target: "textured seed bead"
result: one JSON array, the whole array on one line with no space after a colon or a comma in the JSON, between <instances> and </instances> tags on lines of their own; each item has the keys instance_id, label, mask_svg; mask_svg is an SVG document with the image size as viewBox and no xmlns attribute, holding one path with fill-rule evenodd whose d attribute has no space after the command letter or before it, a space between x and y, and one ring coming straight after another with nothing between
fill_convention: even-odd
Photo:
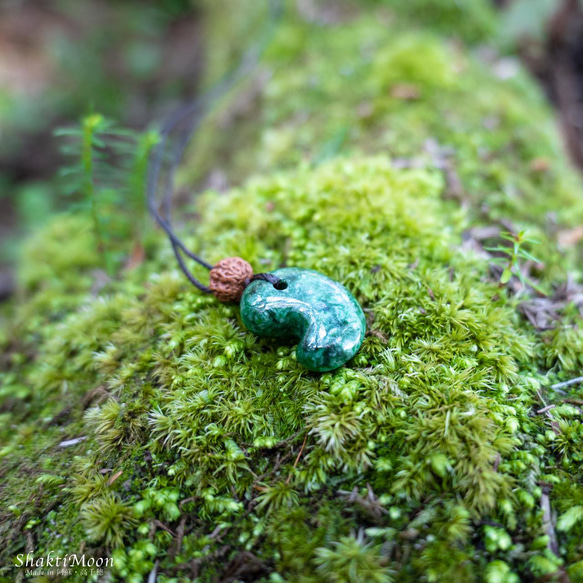
<instances>
[{"instance_id":1,"label":"textured seed bead","mask_svg":"<svg viewBox=\"0 0 583 583\"><path fill-rule=\"evenodd\" d=\"M220 260L210 271L210 283L209 288L218 299L223 302L239 302L245 288L249 280L253 275L253 270L251 265L246 261L239 257L231 257Z\"/></svg>"}]
</instances>

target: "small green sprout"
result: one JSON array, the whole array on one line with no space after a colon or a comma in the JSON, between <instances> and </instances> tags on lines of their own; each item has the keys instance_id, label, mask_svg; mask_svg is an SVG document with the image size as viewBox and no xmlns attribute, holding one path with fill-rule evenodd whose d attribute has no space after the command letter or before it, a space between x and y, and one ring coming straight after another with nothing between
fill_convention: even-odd
<instances>
[{"instance_id":1,"label":"small green sprout","mask_svg":"<svg viewBox=\"0 0 583 583\"><path fill-rule=\"evenodd\" d=\"M519 279L523 286L530 286L540 292L540 290L537 285L525 276L522 269L521 260L531 261L535 263L540 263L542 262L525 249L525 244L538 244L539 242L526 236L526 231L521 231L517 234L510 232L504 232L500 234L501 238L512 244L508 246L485 247L487 251L503 254L503 256L492 257L492 262L501 267L502 271L499 282L501 286L507 285L513 275Z\"/></svg>"}]
</instances>

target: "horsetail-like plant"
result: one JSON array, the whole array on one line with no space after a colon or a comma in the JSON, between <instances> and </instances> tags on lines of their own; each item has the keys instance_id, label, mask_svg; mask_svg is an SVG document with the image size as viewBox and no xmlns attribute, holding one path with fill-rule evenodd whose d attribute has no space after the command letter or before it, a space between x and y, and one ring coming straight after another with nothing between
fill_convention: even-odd
<instances>
[{"instance_id":1,"label":"horsetail-like plant","mask_svg":"<svg viewBox=\"0 0 583 583\"><path fill-rule=\"evenodd\" d=\"M73 164L64 168L60 175L66 179L66 193L74 198L73 207L84 209L91 218L97 249L102 259L104 269L111 275L130 252L135 253L126 243L132 241L134 249L142 244L145 212L144 192L149 155L159 136L153 131L139 133L119 126L99 113L91 113L83 118L78 127L57 129L56 135L69 139L62 149L64 154L73 159Z\"/></svg>"}]
</instances>

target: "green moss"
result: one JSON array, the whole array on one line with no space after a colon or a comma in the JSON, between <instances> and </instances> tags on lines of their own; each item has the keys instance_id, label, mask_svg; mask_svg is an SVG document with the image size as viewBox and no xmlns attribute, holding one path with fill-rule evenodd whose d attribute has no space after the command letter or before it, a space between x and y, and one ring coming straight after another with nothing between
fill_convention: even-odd
<instances>
[{"instance_id":1,"label":"green moss","mask_svg":"<svg viewBox=\"0 0 583 583\"><path fill-rule=\"evenodd\" d=\"M562 227L576 226L583 220L579 184L565 160L552 116L538 89L516 62L506 58L489 62L461 45L447 43L433 32L404 30L402 19L384 20L381 11L370 10L346 25L327 27L302 20L292 12L281 26L264 60L264 70L242 92L240 100L233 96L216 111L193 144L191 162L185 166L183 179L187 184L220 171L232 185L239 183L252 172L292 168L303 162L316 164L335 155L387 153L402 165L447 167L448 195L461 200L481 223L513 221L517 230L522 222L548 228L555 220ZM411 97L401 97L403 84ZM269 74L269 82L263 85L261 79Z\"/></svg>"},{"instance_id":2,"label":"green moss","mask_svg":"<svg viewBox=\"0 0 583 583\"><path fill-rule=\"evenodd\" d=\"M580 247L559 247L558 233L581 222L580 184L561 155L548 109L528 78L500 79L474 57L428 33L388 31L369 13L340 26L319 29L290 15L266 58L273 75L261 92L262 108L251 108L256 139L243 153L218 138L208 146L215 162L228 153L233 182L259 168L259 176L222 196L208 191L197 200L198 223L187 244L212 262L231 255L245 256L257 270L272 270L284 264L316 269L344 283L366 309L369 333L360 352L346 367L329 374L308 373L295 359L293 346L254 337L243 328L237 306L223 305L191 288L177 270L168 245L159 235L142 265L104 282L92 270L100 262L87 220L60 216L30 244L22 264L23 295L7 309L3 328L0 520L3 566L31 545L38 555L49 550L114 557L113 575L117 580L142 581L157 563L159 580L223 580L230 577L271 581L504 581L580 575L583 558L581 388L553 391L549 385L577 373L583 348L580 317L573 305L559 310L562 321L550 331L536 331L517 308L528 295L500 286L485 255L465 246L472 228L511 221L537 235L542 264L534 275L549 293L568 276L576 277ZM544 512L547 496L556 520L557 549L552 545ZM395 85L412 83L419 93L412 101L394 96ZM199 159L197 177L214 167ZM531 163L544 158L543 173ZM9 580L17 569L1 573Z\"/></svg>"},{"instance_id":3,"label":"green moss","mask_svg":"<svg viewBox=\"0 0 583 583\"><path fill-rule=\"evenodd\" d=\"M387 7L396 14L401 22L405 22L410 26L427 26L445 35L464 39L469 42L478 42L492 39L495 33L497 20L494 8L491 3L480 0L460 0L453 2L446 0L411 0L407 2L402 2L398 0L372 0L381 6Z\"/></svg>"},{"instance_id":4,"label":"green moss","mask_svg":"<svg viewBox=\"0 0 583 583\"><path fill-rule=\"evenodd\" d=\"M409 36L403 36L385 50L380 51L375 60L375 69L373 74L379 85L378 93L382 95L383 91L389 91L391 87L399 83L408 83L416 85L420 88L428 91L448 88L455 80L454 64L449 53L444 46L433 39L413 35Z\"/></svg>"}]
</instances>

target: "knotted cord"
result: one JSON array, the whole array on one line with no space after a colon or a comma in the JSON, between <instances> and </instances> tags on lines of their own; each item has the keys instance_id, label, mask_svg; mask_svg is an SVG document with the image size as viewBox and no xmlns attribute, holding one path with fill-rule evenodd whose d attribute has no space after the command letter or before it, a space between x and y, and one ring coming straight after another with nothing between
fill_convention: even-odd
<instances>
[{"instance_id":1,"label":"knotted cord","mask_svg":"<svg viewBox=\"0 0 583 583\"><path fill-rule=\"evenodd\" d=\"M172 201L175 174L187 147L213 104L225 95L254 70L261 58L283 14L284 0L269 0L269 13L263 30L259 38L243 55L238 64L213 86L192 102L182 106L172 113L163 124L160 133L160 140L153 149L150 158L146 189L147 205L150 213L160 227L164 230L170 241L179 266L190 282L200 290L207 293L211 292L210 288L199 281L187 267L184 256L194 261L209 270L214 267L202 258L188 249L174 231L171 217ZM161 213L156 198L162 181ZM271 282L265 276L270 274L256 274L252 279L264 279ZM166 169L164 163L169 149L171 153ZM270 276L275 284L279 280L274 276ZM164 170L164 180L160 179ZM173 133L176 137L172 143Z\"/></svg>"}]
</instances>

